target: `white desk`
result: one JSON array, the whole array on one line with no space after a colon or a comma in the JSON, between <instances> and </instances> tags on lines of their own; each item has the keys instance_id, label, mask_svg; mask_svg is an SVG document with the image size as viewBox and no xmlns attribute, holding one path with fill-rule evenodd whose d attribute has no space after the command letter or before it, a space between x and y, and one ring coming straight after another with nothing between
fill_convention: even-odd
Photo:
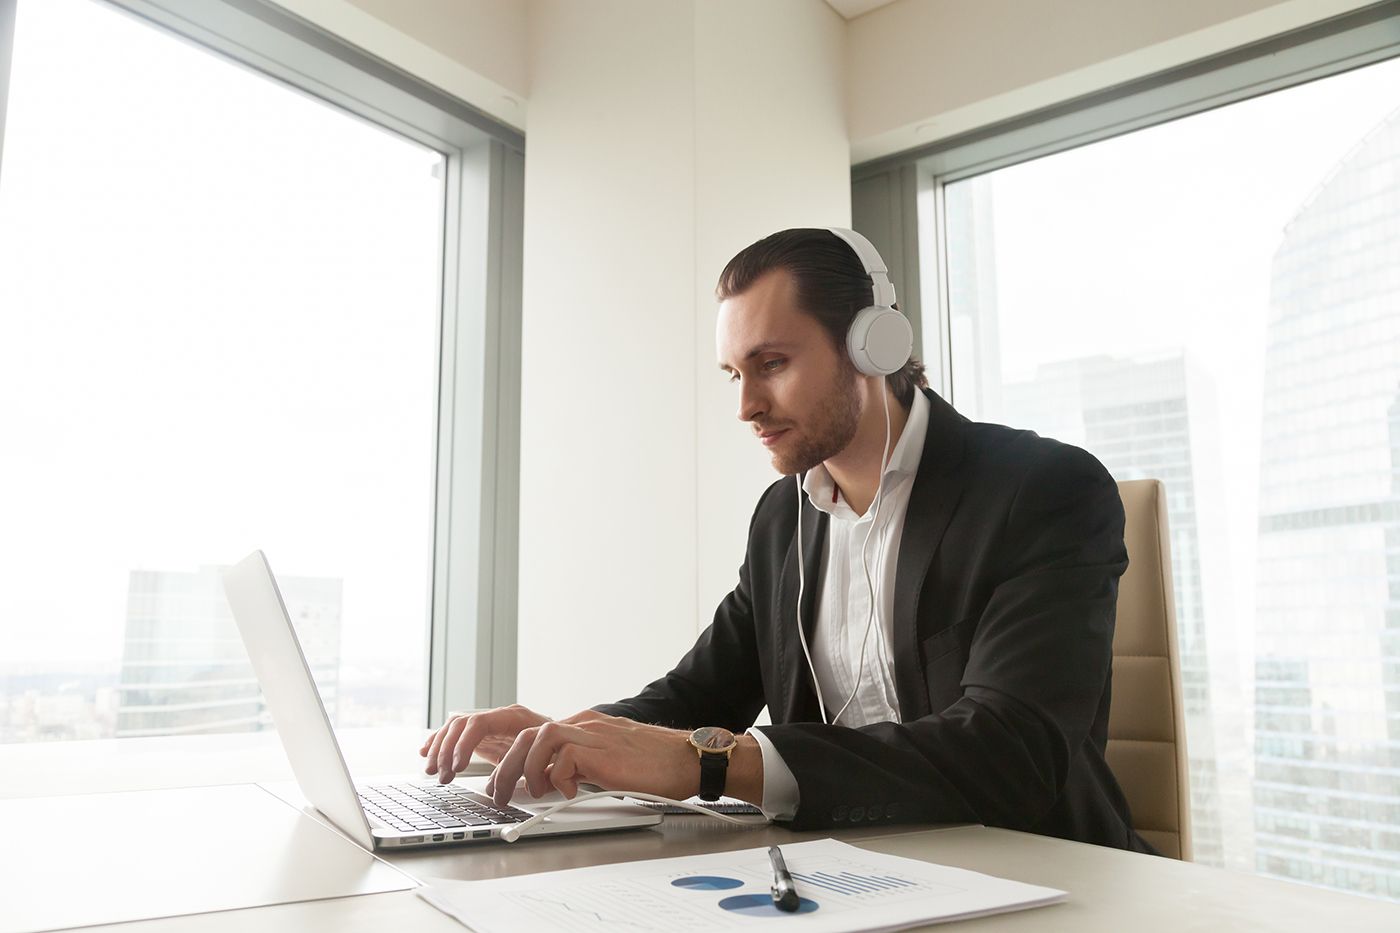
<instances>
[{"instance_id":1,"label":"white desk","mask_svg":"<svg viewBox=\"0 0 1400 933\"><path fill-rule=\"evenodd\" d=\"M6 833L0 851L0 931L22 931L208 912L416 888L414 879L348 842L341 834L304 815L256 785L236 785L0 801L0 825Z\"/></svg>"},{"instance_id":2,"label":"white desk","mask_svg":"<svg viewBox=\"0 0 1400 933\"><path fill-rule=\"evenodd\" d=\"M1217 869L1060 840L981 827L958 827L945 829L847 830L829 834L869 849L962 867L1069 891L1068 903L1026 912L939 926L937 930L1169 933L1192 931L1250 930L1360 933L1400 931L1400 906ZM388 861L414 876L477 879L626 860L735 849L820 837L825 834L796 834L772 827L743 832L696 817L671 817L659 828L623 833L523 841L519 843L393 854ZM211 933L255 929L260 933L421 931L427 933L461 933L464 929L421 901L410 890L92 928L109 933Z\"/></svg>"}]
</instances>

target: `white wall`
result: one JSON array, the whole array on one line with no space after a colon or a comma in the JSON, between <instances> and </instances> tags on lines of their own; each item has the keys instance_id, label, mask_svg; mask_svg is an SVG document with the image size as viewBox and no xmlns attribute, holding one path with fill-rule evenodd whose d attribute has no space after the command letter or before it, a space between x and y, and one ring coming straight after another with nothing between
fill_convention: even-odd
<instances>
[{"instance_id":1,"label":"white wall","mask_svg":"<svg viewBox=\"0 0 1400 933\"><path fill-rule=\"evenodd\" d=\"M696 493L698 543L696 633L709 624L716 604L736 583L748 525L758 493L776 478L765 452L737 418L738 392L718 371L714 340L714 284L727 261L747 244L785 227L850 224L849 159L844 117L843 22L821 1L697 0L697 126L694 354L696 362L698 471Z\"/></svg>"},{"instance_id":2,"label":"white wall","mask_svg":"<svg viewBox=\"0 0 1400 933\"><path fill-rule=\"evenodd\" d=\"M853 163L925 144L1257 41L1369 4L1369 0L1001 0L898 0L848 23L848 102Z\"/></svg>"},{"instance_id":3,"label":"white wall","mask_svg":"<svg viewBox=\"0 0 1400 933\"><path fill-rule=\"evenodd\" d=\"M526 176L519 693L522 701L556 714L627 694L670 668L736 580L748 518L758 493L773 477L761 450L734 417L737 400L717 370L713 344L714 282L726 259L749 242L786 225L849 222L849 169L842 111L842 22L824 3L790 0L754 4L742 1L547 0L531 7L530 129Z\"/></svg>"}]
</instances>

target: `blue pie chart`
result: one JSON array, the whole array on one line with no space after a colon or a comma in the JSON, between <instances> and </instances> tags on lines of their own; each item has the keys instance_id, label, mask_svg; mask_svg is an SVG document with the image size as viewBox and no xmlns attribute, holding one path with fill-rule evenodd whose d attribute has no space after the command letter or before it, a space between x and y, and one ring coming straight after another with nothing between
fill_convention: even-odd
<instances>
[{"instance_id":1,"label":"blue pie chart","mask_svg":"<svg viewBox=\"0 0 1400 933\"><path fill-rule=\"evenodd\" d=\"M818 903L805 897L800 899L800 905L796 911L788 912L777 909L770 894L745 894L731 896L721 900L718 905L725 910L751 916L779 917L790 916L795 913L809 913L818 909Z\"/></svg>"},{"instance_id":2,"label":"blue pie chart","mask_svg":"<svg viewBox=\"0 0 1400 933\"><path fill-rule=\"evenodd\" d=\"M737 879L719 876L689 876L673 880L671 884L676 887L694 890L706 891L727 890L742 886L743 882Z\"/></svg>"}]
</instances>

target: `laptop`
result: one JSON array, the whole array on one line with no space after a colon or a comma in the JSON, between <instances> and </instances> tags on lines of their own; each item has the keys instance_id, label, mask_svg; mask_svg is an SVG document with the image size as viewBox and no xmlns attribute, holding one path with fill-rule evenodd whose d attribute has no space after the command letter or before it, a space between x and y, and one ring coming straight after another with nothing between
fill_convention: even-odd
<instances>
[{"instance_id":1,"label":"laptop","mask_svg":"<svg viewBox=\"0 0 1400 933\"><path fill-rule=\"evenodd\" d=\"M357 787L352 780L270 566L259 550L222 574L226 595L298 784L307 801L350 838L367 849L413 847L498 841L503 830L533 816L536 809L564 799L558 793L542 798L517 795L512 804L498 809L482 792L486 777L442 785L424 776ZM609 830L656 825L662 818L655 810L612 799L587 800L546 817L527 831L526 836Z\"/></svg>"}]
</instances>

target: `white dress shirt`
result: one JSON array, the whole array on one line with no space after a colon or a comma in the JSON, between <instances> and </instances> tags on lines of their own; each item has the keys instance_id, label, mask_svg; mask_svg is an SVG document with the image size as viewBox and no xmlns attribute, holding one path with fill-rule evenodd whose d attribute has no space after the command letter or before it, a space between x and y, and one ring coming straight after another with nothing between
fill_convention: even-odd
<instances>
[{"instance_id":1,"label":"white dress shirt","mask_svg":"<svg viewBox=\"0 0 1400 933\"><path fill-rule=\"evenodd\" d=\"M885 470L878 514L873 506L858 516L840 493L823 463L808 472L802 487L814 507L830 515L821 568L807 568L807 584L819 586L814 636L809 644L817 684L829 716L835 716L845 706L835 723L853 728L883 721L901 722L891 657L893 600L899 547L912 488L924 448L929 418L929 401L916 389L906 423ZM771 819L791 819L799 804L797 780L760 727L752 731L762 751L764 775L763 812ZM876 615L871 622L872 589Z\"/></svg>"}]
</instances>

